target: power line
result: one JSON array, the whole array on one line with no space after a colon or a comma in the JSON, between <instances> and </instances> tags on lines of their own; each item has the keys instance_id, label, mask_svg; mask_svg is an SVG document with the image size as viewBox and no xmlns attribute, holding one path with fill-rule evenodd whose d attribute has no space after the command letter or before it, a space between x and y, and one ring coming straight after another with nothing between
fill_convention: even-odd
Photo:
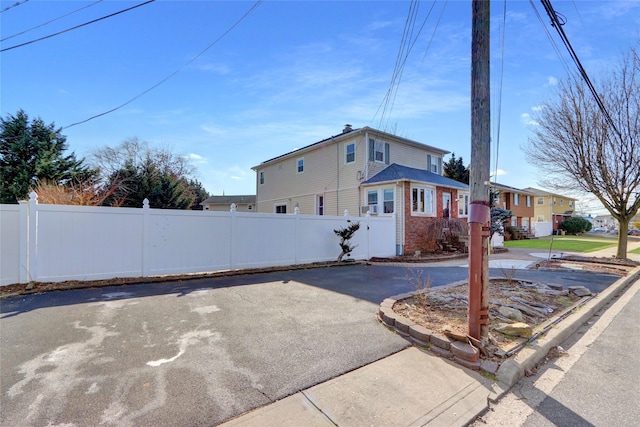
<instances>
[{"instance_id":1,"label":"power line","mask_svg":"<svg viewBox=\"0 0 640 427\"><path fill-rule=\"evenodd\" d=\"M94 119L108 114L118 110L140 98L146 94L164 83L195 61L212 47L220 41L257 8L264 0L257 0L247 12L243 15L230 27L221 35L211 43L204 49L181 67L165 77L155 84L129 100L109 110L63 127L60 129L65 129L82 124Z\"/></svg>"},{"instance_id":2,"label":"power line","mask_svg":"<svg viewBox=\"0 0 640 427\"><path fill-rule=\"evenodd\" d=\"M604 116L605 120L612 128L621 139L622 137L613 120L610 116L603 102L592 83L567 37L562 27L566 22L565 18L559 20L559 14L555 12L549 0L540 0L551 20L551 25L555 28L573 60L576 65L581 76L594 97L597 104Z\"/></svg>"},{"instance_id":3,"label":"power line","mask_svg":"<svg viewBox=\"0 0 640 427\"><path fill-rule=\"evenodd\" d=\"M382 110L378 128L382 129L385 115L393 108L406 63L410 54L425 26L435 6L435 0L433 3L422 23L415 37L413 37L413 33L417 16L419 1L412 1L407 19L405 23L405 27L396 59L396 63L393 71L391 81L388 89L373 118ZM439 19L428 45L427 50L428 51L441 19ZM443 16L441 12L440 18ZM446 1L443 10L446 5Z\"/></svg>"},{"instance_id":4,"label":"power line","mask_svg":"<svg viewBox=\"0 0 640 427\"><path fill-rule=\"evenodd\" d=\"M29 1L30 0L24 0L20 1L16 1L14 4L7 7L1 10L0 9L0 13L3 13L13 8L21 5Z\"/></svg>"},{"instance_id":5,"label":"power line","mask_svg":"<svg viewBox=\"0 0 640 427\"><path fill-rule=\"evenodd\" d=\"M501 51L500 74L500 81L499 86L497 108L498 112L496 134L496 155L495 164L494 181L497 182L498 172L498 165L500 142L501 118L501 108L503 84L504 70L505 45L506 23L506 15L507 9L506 0L504 0L503 13L502 35L501 42Z\"/></svg>"},{"instance_id":6,"label":"power line","mask_svg":"<svg viewBox=\"0 0 640 427\"><path fill-rule=\"evenodd\" d=\"M529 0L529 2L534 11L546 34L548 39L550 42L558 58L566 72L570 75L571 71L569 65L566 61L564 57L561 53L559 48L551 33L549 31L547 27L545 22L540 14L533 1L534 0Z\"/></svg>"},{"instance_id":7,"label":"power line","mask_svg":"<svg viewBox=\"0 0 640 427\"><path fill-rule=\"evenodd\" d=\"M58 32L53 34L23 43L6 48L0 50L2 52L10 50L37 42L80 28L120 14L137 8L151 3L157 0L149 0L142 3L119 11L93 20Z\"/></svg>"},{"instance_id":8,"label":"power line","mask_svg":"<svg viewBox=\"0 0 640 427\"><path fill-rule=\"evenodd\" d=\"M95 5L103 1L104 0L98 0L90 4L74 10L66 14L53 19L43 23L20 32L4 38L0 40L2 42L8 40L12 38L26 33L35 29L40 28L51 23L71 15L77 12L85 9Z\"/></svg>"}]
</instances>

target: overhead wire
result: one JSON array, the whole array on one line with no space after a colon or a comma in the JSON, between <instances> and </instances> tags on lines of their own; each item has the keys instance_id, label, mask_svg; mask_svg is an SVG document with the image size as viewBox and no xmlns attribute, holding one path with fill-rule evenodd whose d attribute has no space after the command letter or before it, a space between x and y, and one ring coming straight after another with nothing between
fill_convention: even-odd
<instances>
[{"instance_id":1,"label":"overhead wire","mask_svg":"<svg viewBox=\"0 0 640 427\"><path fill-rule=\"evenodd\" d=\"M372 120L373 121L382 108L378 127L384 130L387 126L383 125L385 117L393 108L406 63L434 8L436 2L434 1L414 38L413 35L417 14L419 1L414 1L410 7L403 34L396 59L396 64L392 73L392 77L387 91ZM435 27L427 48L427 52L440 22L440 18ZM407 23L411 23L409 27ZM409 34L408 38L405 36Z\"/></svg>"},{"instance_id":2,"label":"overhead wire","mask_svg":"<svg viewBox=\"0 0 640 427\"><path fill-rule=\"evenodd\" d=\"M10 39L24 34L31 31L42 27L59 20L71 15L75 13L93 6L103 1L104 0L98 0L94 2L74 10L63 15L43 23L33 27L27 29L20 32L4 38L0 40L2 42Z\"/></svg>"},{"instance_id":3,"label":"overhead wire","mask_svg":"<svg viewBox=\"0 0 640 427\"><path fill-rule=\"evenodd\" d=\"M563 67L568 75L571 71L571 68L562 54L556 42L551 33L548 29L545 22L539 12L533 0L528 0L535 14L542 26L557 56Z\"/></svg>"},{"instance_id":4,"label":"overhead wire","mask_svg":"<svg viewBox=\"0 0 640 427\"><path fill-rule=\"evenodd\" d=\"M592 94L596 102L606 121L618 136L621 139L622 135L615 124L602 100L581 63L567 36L562 27L566 21L562 22L559 18L559 14L555 12L551 4L550 0L540 0L551 20L551 25L555 28L578 69L579 74L585 82L588 88Z\"/></svg>"},{"instance_id":5,"label":"overhead wire","mask_svg":"<svg viewBox=\"0 0 640 427\"><path fill-rule=\"evenodd\" d=\"M396 57L396 59L390 82L389 87L381 104L382 111L378 127L381 128L394 91L399 86L399 77L401 74L403 59L408 53L408 44L415 25L415 21L419 7L419 0L411 0L409 7L409 11L404 26L399 48Z\"/></svg>"},{"instance_id":6,"label":"overhead wire","mask_svg":"<svg viewBox=\"0 0 640 427\"><path fill-rule=\"evenodd\" d=\"M154 89L158 87L176 75L199 58L212 47L221 40L234 29L265 0L258 0L232 25L223 33L198 54L182 66L136 96L121 104L109 110L63 127L61 129L66 129L85 123L89 121L106 115L118 110L140 98Z\"/></svg>"},{"instance_id":7,"label":"overhead wire","mask_svg":"<svg viewBox=\"0 0 640 427\"><path fill-rule=\"evenodd\" d=\"M0 49L0 52L4 52L31 44L54 37L88 25L110 18L115 16L152 3L157 0L148 0L142 3L113 13L75 26L43 37L19 44L6 48Z\"/></svg>"},{"instance_id":8,"label":"overhead wire","mask_svg":"<svg viewBox=\"0 0 640 427\"><path fill-rule=\"evenodd\" d=\"M504 68L505 46L506 23L507 5L506 0L504 0L503 9L502 37L501 40L501 51L500 74L498 94L497 107L496 143L495 165L494 180L497 183L499 159L500 142L501 120L501 113L502 109L501 107L503 86Z\"/></svg>"},{"instance_id":9,"label":"overhead wire","mask_svg":"<svg viewBox=\"0 0 640 427\"><path fill-rule=\"evenodd\" d=\"M29 1L30 0L24 0L20 1L16 1L13 5L8 6L1 10L0 9L0 14L5 12L11 9L21 5Z\"/></svg>"}]
</instances>

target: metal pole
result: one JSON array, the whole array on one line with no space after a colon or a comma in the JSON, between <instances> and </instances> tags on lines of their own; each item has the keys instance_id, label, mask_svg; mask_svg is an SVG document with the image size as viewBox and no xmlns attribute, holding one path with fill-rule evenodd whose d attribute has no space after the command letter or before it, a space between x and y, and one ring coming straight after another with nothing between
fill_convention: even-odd
<instances>
[{"instance_id":1,"label":"metal pole","mask_svg":"<svg viewBox=\"0 0 640 427\"><path fill-rule=\"evenodd\" d=\"M489 0L472 0L472 43L471 78L471 155L470 174L469 243L469 335L485 343L488 336L488 245L490 210L489 205L490 135L490 40L489 36L490 4Z\"/></svg>"}]
</instances>

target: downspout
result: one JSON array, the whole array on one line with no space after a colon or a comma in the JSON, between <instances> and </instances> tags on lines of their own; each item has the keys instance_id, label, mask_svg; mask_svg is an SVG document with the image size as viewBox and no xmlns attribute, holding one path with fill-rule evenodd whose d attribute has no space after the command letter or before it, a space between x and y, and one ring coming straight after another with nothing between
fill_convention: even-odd
<instances>
[{"instance_id":1,"label":"downspout","mask_svg":"<svg viewBox=\"0 0 640 427\"><path fill-rule=\"evenodd\" d=\"M401 226L401 238L400 245L401 243L400 252L402 252L398 255L404 255L405 241L405 206L404 181L399 181L400 187L400 204L401 208L399 213L403 214L399 218Z\"/></svg>"},{"instance_id":2,"label":"downspout","mask_svg":"<svg viewBox=\"0 0 640 427\"><path fill-rule=\"evenodd\" d=\"M337 154L336 163L337 171L336 198L336 216L339 216L339 186L340 164L340 149L339 144L336 144Z\"/></svg>"},{"instance_id":3,"label":"downspout","mask_svg":"<svg viewBox=\"0 0 640 427\"><path fill-rule=\"evenodd\" d=\"M364 177L364 181L368 180L368 160L369 156L368 149L369 145L368 130L365 134L364 155L363 157L364 161L364 172L365 176Z\"/></svg>"}]
</instances>

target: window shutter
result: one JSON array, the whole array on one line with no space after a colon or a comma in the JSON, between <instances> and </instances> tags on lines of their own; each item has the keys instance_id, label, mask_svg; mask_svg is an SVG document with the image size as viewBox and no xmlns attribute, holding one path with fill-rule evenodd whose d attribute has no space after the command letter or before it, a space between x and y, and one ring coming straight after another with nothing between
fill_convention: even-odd
<instances>
[{"instance_id":1,"label":"window shutter","mask_svg":"<svg viewBox=\"0 0 640 427\"><path fill-rule=\"evenodd\" d=\"M430 154L427 154L427 169L429 172L433 172L432 171L431 165L432 159Z\"/></svg>"},{"instance_id":2,"label":"window shutter","mask_svg":"<svg viewBox=\"0 0 640 427\"><path fill-rule=\"evenodd\" d=\"M440 156L438 159L438 174L441 175L442 175L442 159Z\"/></svg>"},{"instance_id":3,"label":"window shutter","mask_svg":"<svg viewBox=\"0 0 640 427\"><path fill-rule=\"evenodd\" d=\"M390 161L389 156L390 152L390 148L389 143L385 143L385 164L389 165Z\"/></svg>"},{"instance_id":4,"label":"window shutter","mask_svg":"<svg viewBox=\"0 0 640 427\"><path fill-rule=\"evenodd\" d=\"M374 139L369 139L369 161L374 161L375 159L375 143Z\"/></svg>"}]
</instances>

